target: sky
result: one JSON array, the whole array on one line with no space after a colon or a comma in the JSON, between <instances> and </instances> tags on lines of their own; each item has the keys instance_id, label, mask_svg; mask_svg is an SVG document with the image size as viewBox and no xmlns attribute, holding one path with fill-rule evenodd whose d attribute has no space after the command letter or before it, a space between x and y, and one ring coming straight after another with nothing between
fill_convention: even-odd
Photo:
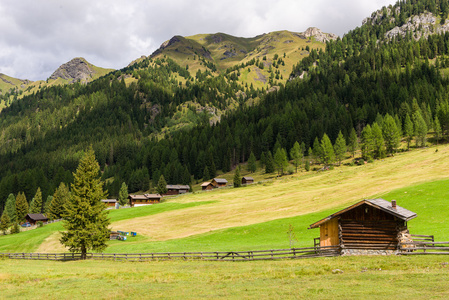
<instances>
[{"instance_id":1,"label":"sky","mask_svg":"<svg viewBox=\"0 0 449 300\"><path fill-rule=\"evenodd\" d=\"M397 1L387 0L251 0L157 0L0 0L0 72L16 78L34 80L45 80L61 65L76 57L83 57L92 64L100 67L118 69L125 67L131 62L143 55L148 56L164 42L175 35L188 36L203 33L214 33L221 32L240 37L252 37L273 31L284 30L303 32L309 27L317 27L324 32L336 34L342 36L350 30L362 25L362 21L373 12Z\"/></svg>"}]
</instances>

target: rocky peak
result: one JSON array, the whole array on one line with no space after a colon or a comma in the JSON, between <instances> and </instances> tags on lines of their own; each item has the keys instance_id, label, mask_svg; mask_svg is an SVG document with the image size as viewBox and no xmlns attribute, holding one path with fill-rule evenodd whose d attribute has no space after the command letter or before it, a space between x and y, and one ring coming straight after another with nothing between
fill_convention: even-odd
<instances>
[{"instance_id":1,"label":"rocky peak","mask_svg":"<svg viewBox=\"0 0 449 300\"><path fill-rule=\"evenodd\" d=\"M95 71L93 69L91 64L87 62L84 58L76 58L62 65L51 75L49 79L56 79L61 78L65 80L69 80L70 83L78 81L85 82L89 81Z\"/></svg>"},{"instance_id":2,"label":"rocky peak","mask_svg":"<svg viewBox=\"0 0 449 300\"><path fill-rule=\"evenodd\" d=\"M309 27L303 34L306 38L311 37L315 37L315 40L321 42L326 42L331 40L335 40L339 37L337 35L330 33L324 33L319 29L315 27Z\"/></svg>"},{"instance_id":3,"label":"rocky peak","mask_svg":"<svg viewBox=\"0 0 449 300\"><path fill-rule=\"evenodd\" d=\"M449 26L448 21L443 25L436 24L436 17L432 13L428 12L419 15L411 17L406 20L405 24L399 27L397 26L385 33L385 37L387 40L391 40L399 35L405 37L409 31L410 32L413 33L414 40L418 40L422 37L426 37L431 34L438 33L443 33L449 30Z\"/></svg>"}]
</instances>

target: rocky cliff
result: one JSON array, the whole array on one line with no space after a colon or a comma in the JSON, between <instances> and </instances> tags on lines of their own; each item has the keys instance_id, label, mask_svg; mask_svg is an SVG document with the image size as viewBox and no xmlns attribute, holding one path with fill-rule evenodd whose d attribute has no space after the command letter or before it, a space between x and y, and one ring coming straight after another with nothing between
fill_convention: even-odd
<instances>
[{"instance_id":1,"label":"rocky cliff","mask_svg":"<svg viewBox=\"0 0 449 300\"><path fill-rule=\"evenodd\" d=\"M83 58L76 58L62 65L51 75L49 79L55 80L59 78L64 79L62 80L67 80L71 83L78 81L87 82L91 80L93 74L95 73L94 66L89 63Z\"/></svg>"}]
</instances>

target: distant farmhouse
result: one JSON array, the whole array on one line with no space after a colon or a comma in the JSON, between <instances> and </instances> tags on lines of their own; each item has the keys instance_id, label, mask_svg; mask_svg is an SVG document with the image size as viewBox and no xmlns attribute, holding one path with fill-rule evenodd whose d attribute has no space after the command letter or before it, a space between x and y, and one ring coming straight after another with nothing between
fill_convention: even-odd
<instances>
[{"instance_id":1,"label":"distant farmhouse","mask_svg":"<svg viewBox=\"0 0 449 300\"><path fill-rule=\"evenodd\" d=\"M218 178L214 178L211 182L211 183L215 188L224 187L227 185L228 181L226 179Z\"/></svg>"},{"instance_id":2,"label":"distant farmhouse","mask_svg":"<svg viewBox=\"0 0 449 300\"><path fill-rule=\"evenodd\" d=\"M417 216L417 214L406 209L396 205L396 201L389 202L383 199L372 199L370 200L364 200L335 213L310 225L308 229L320 228L319 246L339 246L341 254L357 254L367 250L373 250L382 251L385 253L392 253L398 250L402 236L409 234L407 226L407 222Z\"/></svg>"},{"instance_id":3,"label":"distant farmhouse","mask_svg":"<svg viewBox=\"0 0 449 300\"><path fill-rule=\"evenodd\" d=\"M214 187L211 182L205 182L202 184L201 185L202 190L213 190L214 188Z\"/></svg>"},{"instance_id":4,"label":"distant farmhouse","mask_svg":"<svg viewBox=\"0 0 449 300\"><path fill-rule=\"evenodd\" d=\"M100 201L106 205L106 206L111 207L115 207L117 202L117 199L103 199Z\"/></svg>"},{"instance_id":5,"label":"distant farmhouse","mask_svg":"<svg viewBox=\"0 0 449 300\"><path fill-rule=\"evenodd\" d=\"M168 192L163 195L176 195L181 194L188 193L190 189L190 186L188 185L166 185L167 191Z\"/></svg>"},{"instance_id":6,"label":"distant farmhouse","mask_svg":"<svg viewBox=\"0 0 449 300\"><path fill-rule=\"evenodd\" d=\"M248 176L244 176L243 178L242 176L242 184L250 184L254 183L254 179L253 178Z\"/></svg>"},{"instance_id":7,"label":"distant farmhouse","mask_svg":"<svg viewBox=\"0 0 449 300\"><path fill-rule=\"evenodd\" d=\"M149 205L151 204L160 203L162 196L159 194L153 194L135 195L131 195L131 193L128 197L130 206L132 207L137 206Z\"/></svg>"},{"instance_id":8,"label":"distant farmhouse","mask_svg":"<svg viewBox=\"0 0 449 300\"><path fill-rule=\"evenodd\" d=\"M40 213L37 214L27 214L25 217L26 221L32 225L36 225L36 223L40 221L45 222L49 221L47 220L49 219L42 214Z\"/></svg>"}]
</instances>

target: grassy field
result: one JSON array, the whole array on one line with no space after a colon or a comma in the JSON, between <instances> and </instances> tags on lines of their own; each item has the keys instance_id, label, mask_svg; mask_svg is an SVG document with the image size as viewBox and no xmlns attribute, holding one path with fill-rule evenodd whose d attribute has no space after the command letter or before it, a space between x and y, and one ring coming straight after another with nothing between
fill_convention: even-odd
<instances>
[{"instance_id":1,"label":"grassy field","mask_svg":"<svg viewBox=\"0 0 449 300\"><path fill-rule=\"evenodd\" d=\"M127 241L111 241L106 252L151 252L253 250L281 248L287 248L290 242L287 233L289 226L293 225L297 240L295 247L311 246L313 238L319 235L318 230L307 230L309 225L339 210L364 198L382 197L388 200L397 199L398 204L417 213L419 217L409 222L409 227L413 234L434 234L439 241L449 240L447 200L449 196L447 187L449 183L448 174L445 167L449 162L449 146L440 146L437 153L434 148L422 149L400 154L394 157L362 166L342 166L328 172L305 172L237 189L231 188L222 189L211 192L198 192L173 198L161 204L133 209L112 210L110 214L113 230L138 231L138 236ZM59 231L63 229L59 223L14 235L0 236L0 252L61 252L66 250L59 244ZM253 175L258 180L264 179L260 172ZM232 181L232 174L226 174L227 179Z\"/></svg>"},{"instance_id":2,"label":"grassy field","mask_svg":"<svg viewBox=\"0 0 449 300\"><path fill-rule=\"evenodd\" d=\"M297 299L359 299L363 298L376 299L398 298L427 299L431 298L440 299L449 297L447 286L449 275L448 257L435 256L417 257L379 256L375 257L346 257L277 261L243 262L195 262L191 261L129 262L90 261L67 262L0 260L1 299L121 299L140 298L163 299Z\"/></svg>"}]
</instances>

